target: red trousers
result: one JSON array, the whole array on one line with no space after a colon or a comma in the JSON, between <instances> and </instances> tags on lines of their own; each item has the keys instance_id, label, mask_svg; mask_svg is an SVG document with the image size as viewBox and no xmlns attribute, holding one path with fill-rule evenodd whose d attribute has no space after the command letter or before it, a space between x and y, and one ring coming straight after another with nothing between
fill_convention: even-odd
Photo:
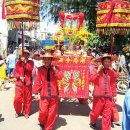
<instances>
[{"instance_id":1,"label":"red trousers","mask_svg":"<svg viewBox=\"0 0 130 130\"><path fill-rule=\"evenodd\" d=\"M29 87L15 87L15 92L14 107L17 114L21 114L22 113L24 115L29 115L30 113L32 101L32 87L31 86Z\"/></svg>"},{"instance_id":2,"label":"red trousers","mask_svg":"<svg viewBox=\"0 0 130 130\"><path fill-rule=\"evenodd\" d=\"M112 106L112 121L115 122L119 122L119 115L118 110L115 103L113 101Z\"/></svg>"},{"instance_id":3,"label":"red trousers","mask_svg":"<svg viewBox=\"0 0 130 130\"><path fill-rule=\"evenodd\" d=\"M39 107L39 119L38 117L40 124L44 125L44 130L51 130L53 129L56 118L58 111L58 107L59 99L57 98L42 98L41 100L40 98Z\"/></svg>"},{"instance_id":4,"label":"red trousers","mask_svg":"<svg viewBox=\"0 0 130 130\"><path fill-rule=\"evenodd\" d=\"M97 118L101 115L102 115L102 130L111 130L111 119L112 105L112 100L111 98L99 97L94 97L93 100L93 107L91 112L90 113L90 117L91 123L96 123Z\"/></svg>"}]
</instances>

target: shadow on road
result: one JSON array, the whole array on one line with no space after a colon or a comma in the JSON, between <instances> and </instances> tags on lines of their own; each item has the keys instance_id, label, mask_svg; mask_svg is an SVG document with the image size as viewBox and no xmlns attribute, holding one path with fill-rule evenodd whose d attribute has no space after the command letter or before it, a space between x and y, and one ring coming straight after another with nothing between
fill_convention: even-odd
<instances>
[{"instance_id":1,"label":"shadow on road","mask_svg":"<svg viewBox=\"0 0 130 130\"><path fill-rule=\"evenodd\" d=\"M57 119L54 129L55 130L61 127L62 126L66 126L67 124L66 119L63 118L58 116Z\"/></svg>"},{"instance_id":2,"label":"shadow on road","mask_svg":"<svg viewBox=\"0 0 130 130\"><path fill-rule=\"evenodd\" d=\"M38 109L39 101L37 101L33 100L32 103L31 111L31 115L36 114L34 113L38 112Z\"/></svg>"},{"instance_id":3,"label":"shadow on road","mask_svg":"<svg viewBox=\"0 0 130 130\"><path fill-rule=\"evenodd\" d=\"M4 121L5 120L2 116L2 114L0 114L0 122Z\"/></svg>"},{"instance_id":4,"label":"shadow on road","mask_svg":"<svg viewBox=\"0 0 130 130\"><path fill-rule=\"evenodd\" d=\"M88 103L82 104L81 105L78 101L77 103L77 99L62 99L64 100L60 103L59 108L59 115L69 115L84 116L89 116L89 114L91 110L89 106L88 107Z\"/></svg>"},{"instance_id":5,"label":"shadow on road","mask_svg":"<svg viewBox=\"0 0 130 130\"><path fill-rule=\"evenodd\" d=\"M95 130L101 130L101 126L103 125L101 125L102 121L101 118L98 118L96 123L96 127Z\"/></svg>"}]
</instances>

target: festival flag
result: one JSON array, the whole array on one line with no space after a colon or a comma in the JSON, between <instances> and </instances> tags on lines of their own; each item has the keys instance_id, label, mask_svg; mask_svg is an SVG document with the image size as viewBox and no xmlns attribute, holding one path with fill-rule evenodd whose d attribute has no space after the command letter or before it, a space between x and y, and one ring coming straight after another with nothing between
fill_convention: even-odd
<instances>
[{"instance_id":1,"label":"festival flag","mask_svg":"<svg viewBox=\"0 0 130 130\"><path fill-rule=\"evenodd\" d=\"M56 58L60 60L53 61L53 64L59 68L63 72L63 76L61 80L58 80L58 83L59 97L66 98L89 98L89 71L91 59L90 57L74 56L59 56L61 57Z\"/></svg>"},{"instance_id":2,"label":"festival flag","mask_svg":"<svg viewBox=\"0 0 130 130\"><path fill-rule=\"evenodd\" d=\"M3 0L2 5L2 19L6 19L5 8L5 1Z\"/></svg>"}]
</instances>

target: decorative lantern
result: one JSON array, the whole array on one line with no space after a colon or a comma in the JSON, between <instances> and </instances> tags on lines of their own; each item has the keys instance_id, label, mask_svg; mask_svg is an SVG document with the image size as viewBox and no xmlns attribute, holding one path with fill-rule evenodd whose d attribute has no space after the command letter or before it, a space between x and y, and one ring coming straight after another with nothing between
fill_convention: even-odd
<instances>
[{"instance_id":1,"label":"decorative lantern","mask_svg":"<svg viewBox=\"0 0 130 130\"><path fill-rule=\"evenodd\" d=\"M96 26L99 34L111 34L109 33L118 34L127 34L130 29L130 2L121 0L112 0L110 1L102 2L98 4L97 19L97 24Z\"/></svg>"},{"instance_id":2,"label":"decorative lantern","mask_svg":"<svg viewBox=\"0 0 130 130\"><path fill-rule=\"evenodd\" d=\"M21 29L22 33L22 55L24 51L24 30L25 22L38 22L40 20L39 16L40 4L40 0L6 0L6 5L5 3L6 11L6 18L8 22L14 22L14 26L13 30L14 28L19 29Z\"/></svg>"},{"instance_id":3,"label":"decorative lantern","mask_svg":"<svg viewBox=\"0 0 130 130\"><path fill-rule=\"evenodd\" d=\"M72 14L68 13L64 13L62 10L59 14L61 23L61 26L65 33L65 34L69 35L73 35L78 33L78 31L82 28L84 19L84 13L76 13ZM67 21L71 22L69 24L69 26L67 26ZM74 23L75 20L75 25L77 26L73 27Z\"/></svg>"},{"instance_id":4,"label":"decorative lantern","mask_svg":"<svg viewBox=\"0 0 130 130\"><path fill-rule=\"evenodd\" d=\"M20 21L24 22L31 21L39 21L39 12L40 0L12 0L14 1L10 0L6 0L6 5L5 3L6 9L6 18L9 22L11 20L16 21Z\"/></svg>"},{"instance_id":5,"label":"decorative lantern","mask_svg":"<svg viewBox=\"0 0 130 130\"><path fill-rule=\"evenodd\" d=\"M122 34L120 35L128 34L128 33L130 29L130 2L122 0L107 0L109 1L99 3L98 5L97 18L97 25L96 25L98 33L102 35L103 34L110 34L111 36L111 55L113 51L114 41L114 35L117 34Z\"/></svg>"}]
</instances>

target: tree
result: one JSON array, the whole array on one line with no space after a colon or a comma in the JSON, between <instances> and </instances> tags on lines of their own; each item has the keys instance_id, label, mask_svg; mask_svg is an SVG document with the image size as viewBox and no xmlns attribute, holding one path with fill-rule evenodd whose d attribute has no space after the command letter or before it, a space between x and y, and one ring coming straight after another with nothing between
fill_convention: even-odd
<instances>
[{"instance_id":1,"label":"tree","mask_svg":"<svg viewBox=\"0 0 130 130\"><path fill-rule=\"evenodd\" d=\"M52 20L56 23L58 22L59 18L58 13L59 15L59 11L64 10L66 12L75 13L80 12L84 12L85 16L85 19L88 25L88 28L90 32L91 32L95 31L96 27L96 18L97 6L98 2L102 2L106 0L42 0L41 3L41 13L42 19L48 18L48 19Z\"/></svg>"}]
</instances>

